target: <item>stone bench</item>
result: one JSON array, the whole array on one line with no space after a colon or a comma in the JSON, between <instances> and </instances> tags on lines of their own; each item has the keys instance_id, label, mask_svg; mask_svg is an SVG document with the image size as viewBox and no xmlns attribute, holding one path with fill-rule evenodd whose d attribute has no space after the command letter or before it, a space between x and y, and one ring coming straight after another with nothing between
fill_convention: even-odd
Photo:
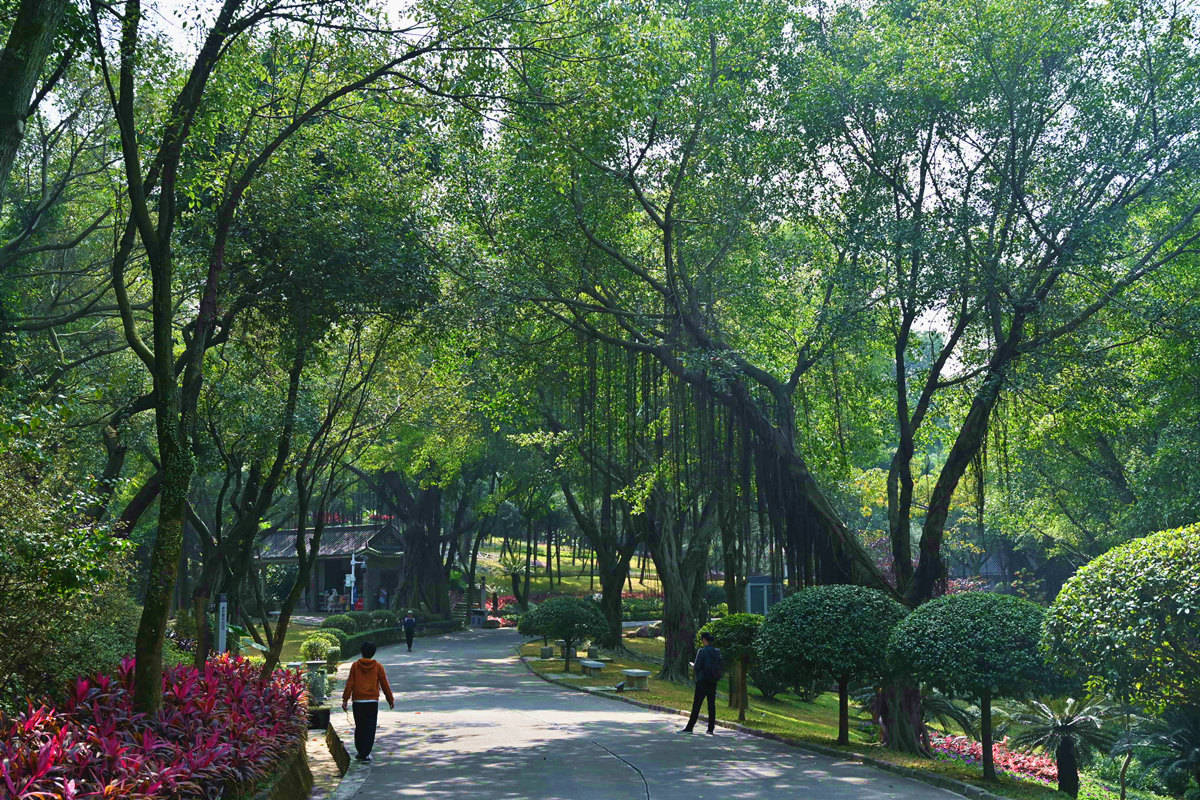
<instances>
[{"instance_id":1,"label":"stone bench","mask_svg":"<svg viewBox=\"0 0 1200 800\"><path fill-rule=\"evenodd\" d=\"M585 676L594 676L603 670L605 666L603 662L592 660L580 660L580 665Z\"/></svg>"},{"instance_id":2,"label":"stone bench","mask_svg":"<svg viewBox=\"0 0 1200 800\"><path fill-rule=\"evenodd\" d=\"M647 670L633 669L625 669L621 671L626 678L626 690L648 690L648 679L651 673Z\"/></svg>"}]
</instances>

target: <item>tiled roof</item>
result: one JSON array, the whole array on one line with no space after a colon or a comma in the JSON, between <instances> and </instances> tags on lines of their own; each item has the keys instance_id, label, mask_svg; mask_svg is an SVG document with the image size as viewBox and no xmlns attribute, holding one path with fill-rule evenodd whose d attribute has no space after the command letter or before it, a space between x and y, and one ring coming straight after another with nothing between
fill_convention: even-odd
<instances>
[{"instance_id":1,"label":"tiled roof","mask_svg":"<svg viewBox=\"0 0 1200 800\"><path fill-rule=\"evenodd\" d=\"M370 552L391 555L401 555L401 541L391 523L374 523L365 525L346 525L326 526L322 534L319 557L347 557L354 553ZM262 537L260 545L260 558L268 560L292 559L296 557L295 541L296 530L272 531ZM311 547L312 534L308 533L308 541Z\"/></svg>"}]
</instances>

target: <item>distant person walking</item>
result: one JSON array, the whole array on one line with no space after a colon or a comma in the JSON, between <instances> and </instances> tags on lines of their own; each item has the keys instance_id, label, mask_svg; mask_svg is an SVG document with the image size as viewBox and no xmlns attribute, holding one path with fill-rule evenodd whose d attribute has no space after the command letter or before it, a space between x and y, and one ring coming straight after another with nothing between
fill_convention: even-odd
<instances>
[{"instance_id":1,"label":"distant person walking","mask_svg":"<svg viewBox=\"0 0 1200 800\"><path fill-rule=\"evenodd\" d=\"M415 633L416 621L412 610L409 610L404 618L402 622L408 651L411 652Z\"/></svg>"},{"instance_id":2,"label":"distant person walking","mask_svg":"<svg viewBox=\"0 0 1200 800\"><path fill-rule=\"evenodd\" d=\"M388 593L386 588L381 587L378 594L378 608L385 610L388 608Z\"/></svg>"},{"instance_id":3,"label":"distant person walking","mask_svg":"<svg viewBox=\"0 0 1200 800\"><path fill-rule=\"evenodd\" d=\"M703 645L697 653L694 661L695 687L692 710L688 723L680 732L685 733L692 733L700 712L702 701L707 698L708 716L707 734L715 734L715 698L716 688L723 670L721 653L713 644L714 639L711 633L705 632L700 634Z\"/></svg>"},{"instance_id":4,"label":"distant person walking","mask_svg":"<svg viewBox=\"0 0 1200 800\"><path fill-rule=\"evenodd\" d=\"M370 761L377 727L380 688L382 689L390 708L394 708L394 698L383 665L373 659L377 646L371 642L365 642L361 649L362 657L351 666L343 695L342 709L346 711L348 703L352 700L355 726L355 737L356 759L362 761Z\"/></svg>"}]
</instances>

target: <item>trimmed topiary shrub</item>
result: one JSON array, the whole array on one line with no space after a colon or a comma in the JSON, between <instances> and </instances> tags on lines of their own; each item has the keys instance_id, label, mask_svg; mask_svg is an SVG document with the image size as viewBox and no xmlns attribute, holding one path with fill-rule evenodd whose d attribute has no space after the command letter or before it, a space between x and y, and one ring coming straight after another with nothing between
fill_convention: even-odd
<instances>
[{"instance_id":1,"label":"trimmed topiary shrub","mask_svg":"<svg viewBox=\"0 0 1200 800\"><path fill-rule=\"evenodd\" d=\"M879 681L885 673L887 643L893 629L906 613L904 606L882 592L865 587L846 585L827 585L807 588L785 599L772 608L755 644L760 658L768 674L789 675L792 685L802 685L817 677L837 682L839 694L839 744L849 744L849 685L851 681Z\"/></svg>"},{"instance_id":2,"label":"trimmed topiary shrub","mask_svg":"<svg viewBox=\"0 0 1200 800\"><path fill-rule=\"evenodd\" d=\"M888 642L888 658L895 667L944 692L966 696L978 701L981 713L983 772L985 779L996 780L992 742L991 703L995 697L1025 695L1037 688L1046 668L1038 650L1044 613L1040 606L1018 597L989 593L967 593L941 597L919 607L897 625Z\"/></svg>"},{"instance_id":3,"label":"trimmed topiary shrub","mask_svg":"<svg viewBox=\"0 0 1200 800\"><path fill-rule=\"evenodd\" d=\"M350 636L347 632L339 628L329 627L321 627L317 632L321 634L333 637L344 653L345 651L345 645Z\"/></svg>"},{"instance_id":4,"label":"trimmed topiary shrub","mask_svg":"<svg viewBox=\"0 0 1200 800\"><path fill-rule=\"evenodd\" d=\"M300 654L303 660L308 661L326 661L332 644L327 638L318 636L311 636L302 642L300 648Z\"/></svg>"},{"instance_id":5,"label":"trimmed topiary shrub","mask_svg":"<svg viewBox=\"0 0 1200 800\"><path fill-rule=\"evenodd\" d=\"M325 628L337 628L348 632L352 632L356 631L355 623L352 617L346 614L334 614L325 618L321 623L320 627Z\"/></svg>"},{"instance_id":6,"label":"trimmed topiary shrub","mask_svg":"<svg viewBox=\"0 0 1200 800\"><path fill-rule=\"evenodd\" d=\"M590 601L572 597L555 597L547 600L531 612L523 616L517 631L528 637L540 636L546 639L563 640L566 654L564 671L569 672L570 656L572 649L585 640L602 637L607 629L604 617L597 605Z\"/></svg>"},{"instance_id":7,"label":"trimmed topiary shrub","mask_svg":"<svg viewBox=\"0 0 1200 800\"><path fill-rule=\"evenodd\" d=\"M1172 705L1200 706L1200 523L1182 528L1164 531L1115 547L1080 569L1064 586L1046 614L1042 643L1046 657L1064 670L1094 684L1102 690L1158 712Z\"/></svg>"},{"instance_id":8,"label":"trimmed topiary shrub","mask_svg":"<svg viewBox=\"0 0 1200 800\"><path fill-rule=\"evenodd\" d=\"M371 629L375 627L372 620L372 612L362 611L350 611L345 616L352 620L352 629L356 632L363 632Z\"/></svg>"},{"instance_id":9,"label":"trimmed topiary shrub","mask_svg":"<svg viewBox=\"0 0 1200 800\"><path fill-rule=\"evenodd\" d=\"M697 647L700 642L699 634L707 632L714 636L714 645L721 651L723 656L734 668L731 675L733 690L730 694L739 711L739 721L745 721L745 714L748 704L746 683L748 670L756 655L754 647L755 638L764 620L763 615L744 613L740 613L727 616L710 622L702 627L697 633Z\"/></svg>"},{"instance_id":10,"label":"trimmed topiary shrub","mask_svg":"<svg viewBox=\"0 0 1200 800\"><path fill-rule=\"evenodd\" d=\"M341 640L329 631L337 629L320 629L310 634L302 645L301 650L303 656L303 644L312 639L320 639L326 641L328 645L328 651L326 657L327 666L331 668L335 668L341 656Z\"/></svg>"}]
</instances>

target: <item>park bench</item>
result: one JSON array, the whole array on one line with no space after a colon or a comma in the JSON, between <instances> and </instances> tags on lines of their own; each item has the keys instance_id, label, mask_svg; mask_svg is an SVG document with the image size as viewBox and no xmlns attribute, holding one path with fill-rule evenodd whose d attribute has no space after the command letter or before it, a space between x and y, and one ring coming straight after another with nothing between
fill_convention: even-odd
<instances>
[{"instance_id":1,"label":"park bench","mask_svg":"<svg viewBox=\"0 0 1200 800\"><path fill-rule=\"evenodd\" d=\"M602 671L605 666L603 662L585 659L579 662L585 676L593 676Z\"/></svg>"},{"instance_id":2,"label":"park bench","mask_svg":"<svg viewBox=\"0 0 1200 800\"><path fill-rule=\"evenodd\" d=\"M625 690L648 690L648 679L650 672L646 670L634 669L625 669L621 671L626 678L625 684Z\"/></svg>"}]
</instances>

